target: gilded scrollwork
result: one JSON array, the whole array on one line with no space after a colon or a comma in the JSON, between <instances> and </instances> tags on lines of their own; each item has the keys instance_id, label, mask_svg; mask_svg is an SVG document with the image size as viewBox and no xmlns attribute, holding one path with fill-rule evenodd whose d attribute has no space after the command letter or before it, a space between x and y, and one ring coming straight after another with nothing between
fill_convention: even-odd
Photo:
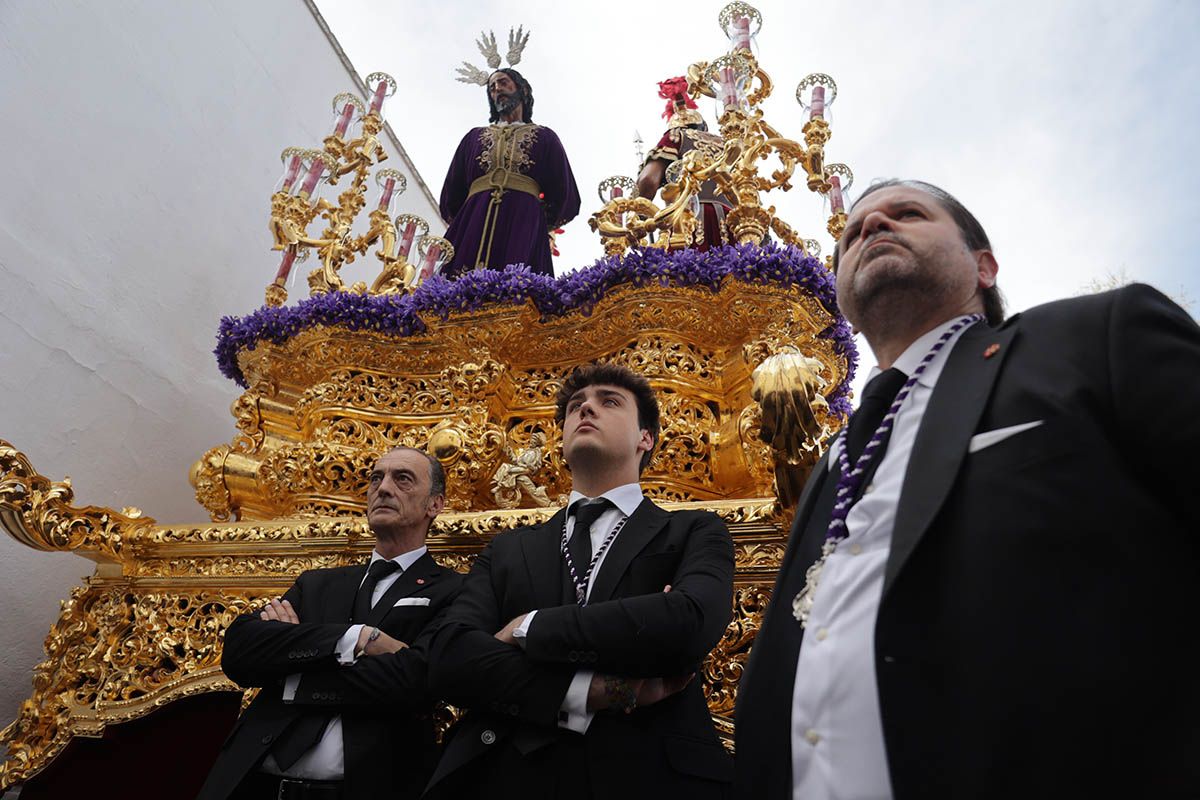
<instances>
[{"instance_id":1,"label":"gilded scrollwork","mask_svg":"<svg viewBox=\"0 0 1200 800\"><path fill-rule=\"evenodd\" d=\"M251 454L257 452L264 440L264 433L262 429L262 419L259 406L260 394L254 390L248 390L238 397L231 406L231 413L235 420L235 424L241 435L236 438L233 443L233 449L244 453Z\"/></svg>"},{"instance_id":2,"label":"gilded scrollwork","mask_svg":"<svg viewBox=\"0 0 1200 800\"><path fill-rule=\"evenodd\" d=\"M19 541L37 550L54 551L72 551L103 561L119 561L128 540L154 526L154 519L123 514L110 509L91 506L79 509L71 505L75 494L70 480L54 481L37 472L24 454L8 442L0 439L0 525Z\"/></svg>"},{"instance_id":3,"label":"gilded scrollwork","mask_svg":"<svg viewBox=\"0 0 1200 800\"><path fill-rule=\"evenodd\" d=\"M209 513L211 519L216 522L228 521L233 515L233 500L225 482L224 463L231 450L226 444L208 450L192 467L189 476L197 500Z\"/></svg>"},{"instance_id":4,"label":"gilded scrollwork","mask_svg":"<svg viewBox=\"0 0 1200 800\"><path fill-rule=\"evenodd\" d=\"M761 626L762 615L770 598L770 586L752 585L735 588L733 618L721 639L705 661L702 668L705 693L711 713L732 717L739 682L754 638Z\"/></svg>"},{"instance_id":5,"label":"gilded scrollwork","mask_svg":"<svg viewBox=\"0 0 1200 800\"><path fill-rule=\"evenodd\" d=\"M662 482L668 489L680 492L684 500L716 495L711 455L711 433L718 428L718 421L711 407L701 400L678 393L662 391L659 396L662 413L662 443L656 451L651 466L650 482Z\"/></svg>"},{"instance_id":6,"label":"gilded scrollwork","mask_svg":"<svg viewBox=\"0 0 1200 800\"><path fill-rule=\"evenodd\" d=\"M7 757L0 763L0 789L35 775L77 735L99 735L107 724L135 717L188 694L234 688L219 672L221 634L235 616L245 610L252 598L209 591L131 592L127 585L98 583L75 588L45 640L45 659L33 669L33 696L22 704L14 721L0 735L8 745Z\"/></svg>"}]
</instances>

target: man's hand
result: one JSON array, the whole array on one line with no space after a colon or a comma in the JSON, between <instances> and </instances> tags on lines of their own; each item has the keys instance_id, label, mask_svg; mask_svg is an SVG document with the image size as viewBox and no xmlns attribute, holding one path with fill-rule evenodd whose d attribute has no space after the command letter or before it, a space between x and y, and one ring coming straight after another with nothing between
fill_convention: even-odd
<instances>
[{"instance_id":1,"label":"man's hand","mask_svg":"<svg viewBox=\"0 0 1200 800\"><path fill-rule=\"evenodd\" d=\"M363 625L356 645L355 652L361 655L372 656L393 653L409 646L407 644L380 631L378 636L374 640L370 640L371 635L377 629Z\"/></svg>"},{"instance_id":2,"label":"man's hand","mask_svg":"<svg viewBox=\"0 0 1200 800\"><path fill-rule=\"evenodd\" d=\"M260 613L260 618L265 621L278 621L293 624L299 624L300 621L298 616L288 600L280 600L276 598L271 600L267 606Z\"/></svg>"},{"instance_id":3,"label":"man's hand","mask_svg":"<svg viewBox=\"0 0 1200 800\"><path fill-rule=\"evenodd\" d=\"M513 632L522 624L528 614L523 614L516 617L493 636L500 641L512 645L517 645Z\"/></svg>"},{"instance_id":4,"label":"man's hand","mask_svg":"<svg viewBox=\"0 0 1200 800\"><path fill-rule=\"evenodd\" d=\"M643 706L652 705L681 691L688 686L695 676L694 672L685 675L646 679L640 682L640 686L634 687L637 694L637 706Z\"/></svg>"},{"instance_id":5,"label":"man's hand","mask_svg":"<svg viewBox=\"0 0 1200 800\"><path fill-rule=\"evenodd\" d=\"M634 694L636 701L635 707L648 706L659 702L681 691L688 686L695 676L694 672L685 675L644 679L624 679L625 683ZM599 711L613 708L613 698L607 690L607 683L614 677L598 673L593 675L588 693L587 707L588 711Z\"/></svg>"}]
</instances>

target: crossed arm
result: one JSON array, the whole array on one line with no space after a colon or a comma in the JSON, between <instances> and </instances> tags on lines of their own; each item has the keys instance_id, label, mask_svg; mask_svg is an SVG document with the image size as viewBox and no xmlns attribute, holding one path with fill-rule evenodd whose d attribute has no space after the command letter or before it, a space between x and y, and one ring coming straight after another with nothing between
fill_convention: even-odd
<instances>
[{"instance_id":1,"label":"crossed arm","mask_svg":"<svg viewBox=\"0 0 1200 800\"><path fill-rule=\"evenodd\" d=\"M347 624L302 622L296 610L300 606L308 579L303 574L281 599L273 600L259 612L241 615L231 624L226 633L221 666L231 680L243 687L277 687L290 676L301 675L300 684L291 703L327 702L313 697L327 698L336 694L338 705L370 705L377 704L416 706L426 704L427 645L440 616L430 622L412 647L381 632L374 641L366 642L372 629L364 626L353 648L358 657L351 665L339 662L338 644L349 630Z\"/></svg>"},{"instance_id":2,"label":"crossed arm","mask_svg":"<svg viewBox=\"0 0 1200 800\"><path fill-rule=\"evenodd\" d=\"M718 641L730 618L733 570L733 543L724 524L713 514L696 514L670 590L581 606L575 604L539 609L523 649L512 643L511 632L528 611L510 621L502 618L500 598L506 591L495 583L493 564L496 546L516 545L514 541L493 541L477 559L462 593L431 646L431 689L464 706L505 708L520 717L539 724L555 725L566 691L579 666L579 653L595 654L586 663L598 673L593 679L588 702L589 711L602 710L609 703L602 686L607 675L627 677L640 705L653 703L687 686L692 671Z\"/></svg>"}]
</instances>

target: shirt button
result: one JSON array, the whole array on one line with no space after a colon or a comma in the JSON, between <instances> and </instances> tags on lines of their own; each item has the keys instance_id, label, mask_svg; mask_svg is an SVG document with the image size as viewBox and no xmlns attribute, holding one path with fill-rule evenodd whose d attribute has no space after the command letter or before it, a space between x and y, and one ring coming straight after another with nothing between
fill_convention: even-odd
<instances>
[{"instance_id":1,"label":"shirt button","mask_svg":"<svg viewBox=\"0 0 1200 800\"><path fill-rule=\"evenodd\" d=\"M482 731L480 738L482 743L486 745L492 745L496 740L496 734L491 730L490 729Z\"/></svg>"},{"instance_id":2,"label":"shirt button","mask_svg":"<svg viewBox=\"0 0 1200 800\"><path fill-rule=\"evenodd\" d=\"M854 544L849 547L849 552L853 555L859 555L862 551L862 546L858 544Z\"/></svg>"},{"instance_id":3,"label":"shirt button","mask_svg":"<svg viewBox=\"0 0 1200 800\"><path fill-rule=\"evenodd\" d=\"M816 637L818 641L823 641L827 638L828 632L826 628L819 628L816 633Z\"/></svg>"},{"instance_id":4,"label":"shirt button","mask_svg":"<svg viewBox=\"0 0 1200 800\"><path fill-rule=\"evenodd\" d=\"M873 486L873 482L866 486L863 493L868 494L872 492L874 487Z\"/></svg>"},{"instance_id":5,"label":"shirt button","mask_svg":"<svg viewBox=\"0 0 1200 800\"><path fill-rule=\"evenodd\" d=\"M809 744L814 746L818 744L821 738L819 734L814 729L810 729L805 732L804 738Z\"/></svg>"}]
</instances>

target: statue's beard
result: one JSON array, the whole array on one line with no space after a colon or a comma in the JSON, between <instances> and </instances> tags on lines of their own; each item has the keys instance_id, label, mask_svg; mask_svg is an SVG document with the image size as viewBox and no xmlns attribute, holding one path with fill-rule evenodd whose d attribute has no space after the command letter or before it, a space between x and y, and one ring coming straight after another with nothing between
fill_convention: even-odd
<instances>
[{"instance_id":1,"label":"statue's beard","mask_svg":"<svg viewBox=\"0 0 1200 800\"><path fill-rule=\"evenodd\" d=\"M501 94L495 100L495 105L496 109L500 114L505 115L510 113L518 107L519 101L513 94Z\"/></svg>"}]
</instances>

